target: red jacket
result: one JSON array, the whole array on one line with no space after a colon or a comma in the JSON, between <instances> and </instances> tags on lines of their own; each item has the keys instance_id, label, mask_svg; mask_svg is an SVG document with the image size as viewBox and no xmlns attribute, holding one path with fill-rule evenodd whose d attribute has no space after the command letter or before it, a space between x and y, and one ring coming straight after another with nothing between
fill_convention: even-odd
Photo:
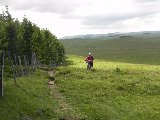
<instances>
[{"instance_id":1,"label":"red jacket","mask_svg":"<svg viewBox=\"0 0 160 120\"><path fill-rule=\"evenodd\" d=\"M93 62L94 59L93 56L89 55L90 56L86 56L88 57L84 60L87 61Z\"/></svg>"}]
</instances>

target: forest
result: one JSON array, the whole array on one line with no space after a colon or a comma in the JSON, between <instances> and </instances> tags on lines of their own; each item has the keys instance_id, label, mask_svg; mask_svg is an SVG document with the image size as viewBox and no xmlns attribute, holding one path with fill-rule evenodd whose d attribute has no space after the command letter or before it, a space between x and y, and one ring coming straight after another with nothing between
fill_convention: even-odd
<instances>
[{"instance_id":1,"label":"forest","mask_svg":"<svg viewBox=\"0 0 160 120\"><path fill-rule=\"evenodd\" d=\"M63 44L59 41L55 35L51 33L48 29L39 27L34 23L33 23L29 20L27 18L24 14L24 16L22 21L20 21L16 18L13 18L9 11L8 7L6 4L5 10L2 10L2 14L0 14L0 52L3 51L4 51L7 53L9 53L11 58L14 59L14 56L19 56L21 57L26 56L27 58L30 62L29 62L31 65L31 58L33 53L37 54L36 55L36 57L39 61L40 62L47 65L51 63L51 62L54 63L58 64L62 62L64 58L65 51L64 50Z\"/></svg>"}]
</instances>

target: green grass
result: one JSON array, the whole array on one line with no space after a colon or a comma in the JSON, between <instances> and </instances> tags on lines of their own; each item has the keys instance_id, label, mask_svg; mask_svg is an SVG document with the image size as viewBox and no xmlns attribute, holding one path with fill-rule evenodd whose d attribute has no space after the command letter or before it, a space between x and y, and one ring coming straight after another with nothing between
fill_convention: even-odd
<instances>
[{"instance_id":1,"label":"green grass","mask_svg":"<svg viewBox=\"0 0 160 120\"><path fill-rule=\"evenodd\" d=\"M75 40L77 39L69 40L62 40L62 42L64 45L66 49L66 53L70 55L74 55L85 56L90 52L94 54L95 59L103 59L109 61L133 63L140 64L138 63L145 64L160 64L160 59L159 61L160 55L159 53L160 49L160 38L158 37L143 38L137 37L131 37L129 38L120 38L108 40Z\"/></svg>"},{"instance_id":2,"label":"green grass","mask_svg":"<svg viewBox=\"0 0 160 120\"><path fill-rule=\"evenodd\" d=\"M47 77L44 73L40 72L37 72L36 74L29 77L24 77L18 78L17 83L17 85L14 84L13 80L9 79L4 81L4 95L2 99L0 99L0 111L1 120L26 120L30 118L30 119L49 118L54 117L54 113L50 111L53 111L53 106L55 106L55 102L52 102L52 97L49 95L48 94L50 93L46 86L47 86Z\"/></svg>"},{"instance_id":3,"label":"green grass","mask_svg":"<svg viewBox=\"0 0 160 120\"><path fill-rule=\"evenodd\" d=\"M55 85L48 87L47 82L48 80L47 71L41 70L37 70L36 73L28 77L22 77L18 78L16 87L11 79L4 79L4 96L0 100L0 119L3 120L71 120L160 120L160 65L135 64L118 62L112 62L104 60L100 60L96 59L94 62L94 70L90 71L86 71L86 64L83 57L77 56L70 56L67 60L66 66L61 66L56 68Z\"/></svg>"},{"instance_id":4,"label":"green grass","mask_svg":"<svg viewBox=\"0 0 160 120\"><path fill-rule=\"evenodd\" d=\"M15 85L13 80L7 77L11 77L5 70L4 88L4 96L0 100L0 120L159 120L160 118L160 59L159 61L160 55L159 53L160 49L160 39L155 37L151 38L126 38L107 40L71 40L61 41L64 43L67 53L71 54L67 60L67 66L63 66L56 68L55 85L49 87L47 84L48 79L47 70L38 70L33 74L28 77L19 77L17 80L17 85ZM85 57L88 52L92 52L95 58L94 63L94 71L87 71L86 68Z\"/></svg>"},{"instance_id":5,"label":"green grass","mask_svg":"<svg viewBox=\"0 0 160 120\"><path fill-rule=\"evenodd\" d=\"M58 86L59 90L67 100L69 104L73 107L75 111L79 113L81 117L87 120L146 120L156 120L160 119L160 107L159 109L160 103L160 66L150 65L136 64L123 63L102 61L98 60L95 63L95 70L91 71L86 71L86 66L83 58L75 56L70 56L68 60L72 61L68 67L59 67L59 73L57 76L58 80L55 82Z\"/></svg>"},{"instance_id":6,"label":"green grass","mask_svg":"<svg viewBox=\"0 0 160 120\"><path fill-rule=\"evenodd\" d=\"M37 70L35 74L28 77L21 77L17 79L17 85L15 85L12 79L5 79L4 82L4 95L0 100L0 120L58 120L61 118L65 118L65 117L70 115L71 113L70 111L66 113L65 113L59 104L56 98L53 97L53 93L51 88L48 87L47 83L48 79L47 72L42 70Z\"/></svg>"}]
</instances>

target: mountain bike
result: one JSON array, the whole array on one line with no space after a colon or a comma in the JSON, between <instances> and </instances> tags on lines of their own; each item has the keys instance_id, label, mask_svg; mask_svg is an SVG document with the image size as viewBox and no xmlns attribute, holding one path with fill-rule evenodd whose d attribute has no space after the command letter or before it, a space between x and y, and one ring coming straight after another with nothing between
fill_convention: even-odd
<instances>
[{"instance_id":1,"label":"mountain bike","mask_svg":"<svg viewBox=\"0 0 160 120\"><path fill-rule=\"evenodd\" d=\"M87 65L87 70L91 70L92 66L91 64L93 63L90 61L86 61Z\"/></svg>"}]
</instances>

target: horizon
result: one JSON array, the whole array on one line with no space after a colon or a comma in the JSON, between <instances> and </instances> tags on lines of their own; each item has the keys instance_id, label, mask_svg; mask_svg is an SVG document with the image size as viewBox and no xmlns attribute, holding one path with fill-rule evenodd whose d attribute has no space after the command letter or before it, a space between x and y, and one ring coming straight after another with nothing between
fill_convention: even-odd
<instances>
[{"instance_id":1,"label":"horizon","mask_svg":"<svg viewBox=\"0 0 160 120\"><path fill-rule=\"evenodd\" d=\"M139 33L152 32L160 32L160 31L139 31L135 32L129 31L131 32L114 32L108 33L104 33L100 34L102 33L96 34L80 34L68 36L61 37L58 39L64 39L68 37L75 37L80 36L93 35L102 35L115 34L124 34L135 33Z\"/></svg>"}]
</instances>

